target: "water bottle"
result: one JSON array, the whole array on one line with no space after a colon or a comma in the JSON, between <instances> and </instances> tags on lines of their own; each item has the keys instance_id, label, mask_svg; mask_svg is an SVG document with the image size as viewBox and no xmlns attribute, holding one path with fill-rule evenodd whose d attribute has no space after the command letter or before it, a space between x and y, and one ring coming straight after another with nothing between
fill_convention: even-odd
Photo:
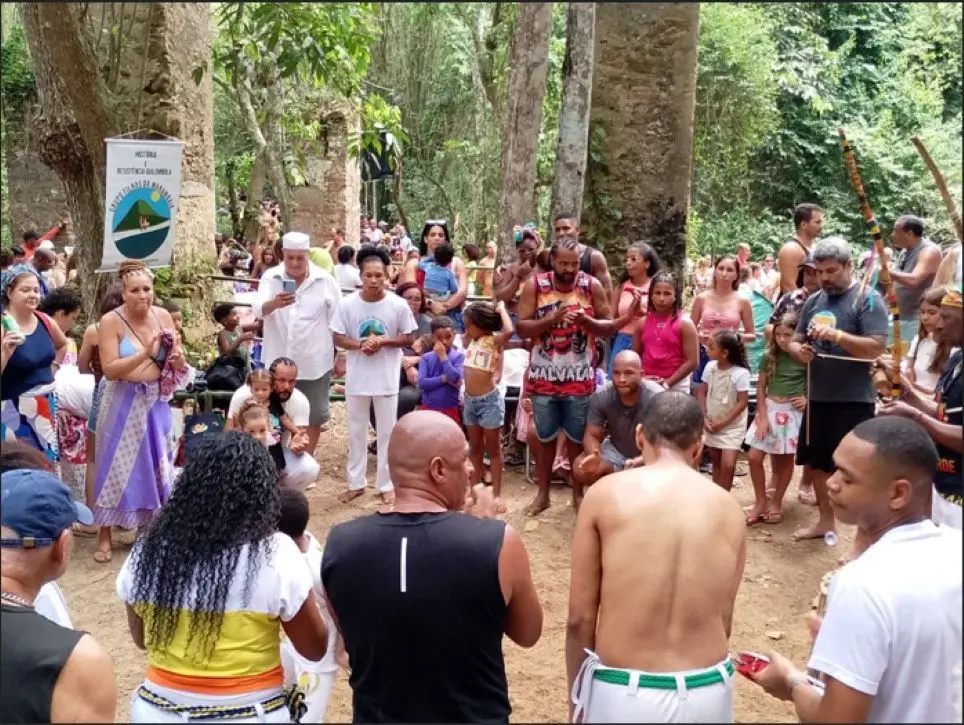
<instances>
[{"instance_id":1,"label":"water bottle","mask_svg":"<svg viewBox=\"0 0 964 725\"><path fill-rule=\"evenodd\" d=\"M0 323L4 331L9 335L14 336L17 345L23 344L24 340L23 336L17 323L9 313L4 313L0 319Z\"/></svg>"}]
</instances>

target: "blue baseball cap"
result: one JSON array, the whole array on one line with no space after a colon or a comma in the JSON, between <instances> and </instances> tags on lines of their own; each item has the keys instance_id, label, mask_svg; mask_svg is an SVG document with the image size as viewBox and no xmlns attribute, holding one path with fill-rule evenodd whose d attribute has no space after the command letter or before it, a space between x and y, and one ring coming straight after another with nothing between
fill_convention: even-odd
<instances>
[{"instance_id":1,"label":"blue baseball cap","mask_svg":"<svg viewBox=\"0 0 964 725\"><path fill-rule=\"evenodd\" d=\"M3 473L0 477L0 525L15 532L20 538L0 538L0 546L12 548L36 548L49 546L76 521L89 526L93 521L92 513L86 506L73 500L69 488L52 473L33 469L19 469Z\"/></svg>"}]
</instances>

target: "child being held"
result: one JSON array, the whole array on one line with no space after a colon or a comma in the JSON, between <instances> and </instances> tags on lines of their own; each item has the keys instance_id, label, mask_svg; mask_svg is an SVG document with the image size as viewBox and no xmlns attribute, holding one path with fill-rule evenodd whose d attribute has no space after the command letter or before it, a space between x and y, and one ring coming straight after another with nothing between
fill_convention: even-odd
<instances>
[{"instance_id":1,"label":"child being held","mask_svg":"<svg viewBox=\"0 0 964 725\"><path fill-rule=\"evenodd\" d=\"M435 249L433 256L425 259L419 265L424 273L423 289L428 302L440 303L434 306L433 313L446 315L451 318L455 326L456 332L461 332L465 329L461 309L447 309L437 310L459 290L458 281L455 273L451 267L455 254L454 246L448 242L444 242Z\"/></svg>"},{"instance_id":2,"label":"child being held","mask_svg":"<svg viewBox=\"0 0 964 725\"><path fill-rule=\"evenodd\" d=\"M738 455L741 450L747 426L747 412L750 378L745 350L739 333L721 329L708 340L707 352L710 359L703 371L702 379L705 384L699 395L703 404L705 416L705 430L704 443L711 458L714 482L727 490L731 489Z\"/></svg>"},{"instance_id":3,"label":"child being held","mask_svg":"<svg viewBox=\"0 0 964 725\"><path fill-rule=\"evenodd\" d=\"M251 399L245 403L254 402L265 410L267 415L269 440L266 444L270 453L278 468L279 473L283 474L286 468L281 440L282 431L286 431L292 436L300 434L300 430L286 414L281 400L272 390L270 374L263 369L250 371L246 379L246 384L251 392ZM245 407L242 408L228 426L228 429L245 430L240 420Z\"/></svg>"},{"instance_id":4,"label":"child being held","mask_svg":"<svg viewBox=\"0 0 964 725\"><path fill-rule=\"evenodd\" d=\"M420 410L433 410L449 417L461 426L461 417L459 408L461 387L465 357L464 351L454 346L455 330L453 321L448 317L435 317L431 324L433 347L423 354L420 360L418 370L418 386L421 391L421 399Z\"/></svg>"},{"instance_id":5,"label":"child being held","mask_svg":"<svg viewBox=\"0 0 964 725\"><path fill-rule=\"evenodd\" d=\"M304 494L296 489L282 488L279 531L292 539L304 555L305 565L310 569L315 594L321 608L328 632L328 646L323 658L316 662L308 660L300 655L286 636L282 638L281 653L285 687L295 684L304 692L306 711L300 721L308 723L322 723L338 668L338 659L344 659L343 644L333 619L325 604L325 599L321 576L323 548L307 528L309 517L309 504Z\"/></svg>"}]
</instances>

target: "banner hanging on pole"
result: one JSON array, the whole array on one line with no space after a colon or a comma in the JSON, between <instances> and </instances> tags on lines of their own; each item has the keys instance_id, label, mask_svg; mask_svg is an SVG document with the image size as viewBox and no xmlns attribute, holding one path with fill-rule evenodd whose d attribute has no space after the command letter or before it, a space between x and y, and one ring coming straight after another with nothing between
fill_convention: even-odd
<instances>
[{"instance_id":1,"label":"banner hanging on pole","mask_svg":"<svg viewBox=\"0 0 964 725\"><path fill-rule=\"evenodd\" d=\"M183 142L178 140L139 140L125 139L106 139L106 195L103 257L99 272L115 271L124 260L138 260L151 268L170 267L175 235L175 228L180 189Z\"/></svg>"}]
</instances>

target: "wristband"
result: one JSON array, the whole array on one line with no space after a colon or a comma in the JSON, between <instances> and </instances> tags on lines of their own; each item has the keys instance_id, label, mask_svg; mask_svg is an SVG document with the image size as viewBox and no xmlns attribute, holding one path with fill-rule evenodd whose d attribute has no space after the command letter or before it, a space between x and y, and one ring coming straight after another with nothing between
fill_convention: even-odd
<instances>
[{"instance_id":1,"label":"wristband","mask_svg":"<svg viewBox=\"0 0 964 725\"><path fill-rule=\"evenodd\" d=\"M843 331L838 329L835 332L834 340L835 344L839 345L843 335Z\"/></svg>"}]
</instances>

